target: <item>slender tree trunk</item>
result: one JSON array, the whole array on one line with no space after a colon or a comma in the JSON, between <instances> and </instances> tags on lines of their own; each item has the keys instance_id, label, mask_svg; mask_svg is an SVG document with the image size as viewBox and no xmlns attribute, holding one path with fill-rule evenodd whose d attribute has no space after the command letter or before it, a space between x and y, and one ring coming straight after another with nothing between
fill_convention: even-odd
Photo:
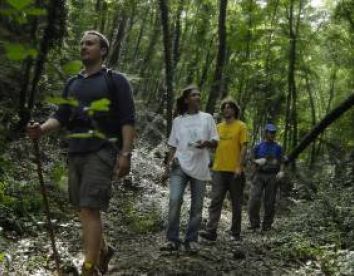
<instances>
[{"instance_id":1,"label":"slender tree trunk","mask_svg":"<svg viewBox=\"0 0 354 276\"><path fill-rule=\"evenodd\" d=\"M213 114L215 107L216 102L218 98L222 95L223 83L223 68L225 63L226 51L226 23L225 25L226 20L227 4L228 0L219 0L219 12L218 29L219 43L217 61L214 75L213 84L212 84L206 107L206 112Z\"/></svg>"},{"instance_id":2,"label":"slender tree trunk","mask_svg":"<svg viewBox=\"0 0 354 276\"><path fill-rule=\"evenodd\" d=\"M106 1L103 1L101 10L100 14L99 31L103 33L105 33L106 21L107 17L108 7Z\"/></svg>"},{"instance_id":3,"label":"slender tree trunk","mask_svg":"<svg viewBox=\"0 0 354 276\"><path fill-rule=\"evenodd\" d=\"M123 44L123 43L125 36L125 32L128 19L128 16L125 10L123 10L121 15L120 18L119 26L118 26L110 57L108 62L109 66L118 66Z\"/></svg>"},{"instance_id":4,"label":"slender tree trunk","mask_svg":"<svg viewBox=\"0 0 354 276\"><path fill-rule=\"evenodd\" d=\"M99 23L100 15L102 4L102 0L96 0L95 8L96 14L95 22L94 25L94 29L98 29Z\"/></svg>"},{"instance_id":5,"label":"slender tree trunk","mask_svg":"<svg viewBox=\"0 0 354 276\"><path fill-rule=\"evenodd\" d=\"M312 126L315 126L317 122L316 115L316 111L314 98L312 92L312 90L308 74L307 70L305 73L305 78L306 88L308 93L310 105L311 113L311 118ZM309 162L310 167L313 167L316 157L316 144L314 143L313 142L310 155Z\"/></svg>"},{"instance_id":6,"label":"slender tree trunk","mask_svg":"<svg viewBox=\"0 0 354 276\"><path fill-rule=\"evenodd\" d=\"M297 158L299 154L305 150L307 146L311 143L331 124L336 120L342 116L345 112L351 109L354 105L354 93L351 93L345 100L329 113L311 130L293 150L287 157L287 163L291 163Z\"/></svg>"},{"instance_id":7,"label":"slender tree trunk","mask_svg":"<svg viewBox=\"0 0 354 276\"><path fill-rule=\"evenodd\" d=\"M270 121L275 122L277 114L276 113L279 108L273 108L274 104L271 99L270 95L272 95L273 91L273 85L272 62L272 44L274 31L274 27L276 23L279 4L279 0L276 0L271 2L274 6L270 20L270 32L267 38L267 46L265 64L266 83L265 96L264 113L266 118Z\"/></svg>"},{"instance_id":8,"label":"slender tree trunk","mask_svg":"<svg viewBox=\"0 0 354 276\"><path fill-rule=\"evenodd\" d=\"M45 64L50 47L53 47L53 44L58 42L62 38L64 26L65 19L60 18L63 14L65 9L65 5L62 0L50 0L47 10L47 24L43 33L43 36L41 40L38 55L35 63L35 67L33 75L32 83L27 105L30 113L34 106L37 90L38 83L43 72Z\"/></svg>"},{"instance_id":9,"label":"slender tree trunk","mask_svg":"<svg viewBox=\"0 0 354 276\"><path fill-rule=\"evenodd\" d=\"M20 94L19 100L18 113L20 120L19 124L19 128L21 128L27 123L30 118L30 113L26 105L28 86L30 81L30 77L31 71L33 64L33 59L30 57L25 60L23 65L24 71L23 79Z\"/></svg>"},{"instance_id":10,"label":"slender tree trunk","mask_svg":"<svg viewBox=\"0 0 354 276\"><path fill-rule=\"evenodd\" d=\"M185 9L183 10L185 14L184 18L185 18L184 26L180 41L185 42L185 51L181 45L179 52L182 53L193 51L192 58L190 59L185 59L184 63L176 69L175 73L175 77L176 81L182 82L183 85L188 84L195 83L198 76L198 72L197 68L199 68L200 61L203 50L196 44L194 49L189 49L193 44L187 43L194 40L200 43L204 40L205 36L205 30L207 27L209 22L206 22L205 17L203 17L203 11L204 5L199 1L195 8L194 13L195 18L202 18L202 23L199 25L195 20L192 25L188 22L188 18L187 14L189 5L186 5ZM200 28L197 27L200 26Z\"/></svg>"},{"instance_id":11,"label":"slender tree trunk","mask_svg":"<svg viewBox=\"0 0 354 276\"><path fill-rule=\"evenodd\" d=\"M253 0L249 0L248 11L248 24L246 38L246 49L244 58L242 59L242 63L246 63L250 58L251 47L252 37L252 27L253 23L252 19L253 7ZM246 101L245 97L246 97L248 82L248 66L243 66L241 70L241 73L239 87L239 103L243 111L245 111L245 106L244 102Z\"/></svg>"},{"instance_id":12,"label":"slender tree trunk","mask_svg":"<svg viewBox=\"0 0 354 276\"><path fill-rule=\"evenodd\" d=\"M176 16L176 20L173 37L174 38L173 41L173 66L175 72L179 60L180 54L179 48L181 32L181 16L183 9L184 4L184 0L179 0L178 5L177 13Z\"/></svg>"},{"instance_id":13,"label":"slender tree trunk","mask_svg":"<svg viewBox=\"0 0 354 276\"><path fill-rule=\"evenodd\" d=\"M290 3L289 26L289 53L288 76L288 91L286 112L284 140L284 151L286 151L289 144L294 148L297 143L298 130L297 127L297 95L295 73L296 75L296 61L297 39L299 30L301 10L302 10L302 0L299 0L299 9L296 22L294 25L294 12L295 0L291 0Z\"/></svg>"},{"instance_id":14,"label":"slender tree trunk","mask_svg":"<svg viewBox=\"0 0 354 276\"><path fill-rule=\"evenodd\" d=\"M161 15L161 20L163 32L163 38L165 58L165 67L166 89L166 106L167 128L167 135L168 137L172 127L173 100L174 98L173 93L173 67L171 49L171 40L169 26L169 17L168 4L168 0L159 0L159 4Z\"/></svg>"},{"instance_id":15,"label":"slender tree trunk","mask_svg":"<svg viewBox=\"0 0 354 276\"><path fill-rule=\"evenodd\" d=\"M135 89L135 96L138 95L141 90L147 91L151 90L149 88L149 81L151 78L145 81L145 74L146 70L150 67L148 65L153 56L155 52L154 51L156 45L159 39L160 31L160 23L159 16L156 16L154 27L150 36L151 38L149 42L149 44L146 51L145 52L145 56L140 67L141 68L139 74L140 77L144 79L144 80L141 85L138 86L138 89Z\"/></svg>"},{"instance_id":16,"label":"slender tree trunk","mask_svg":"<svg viewBox=\"0 0 354 276\"><path fill-rule=\"evenodd\" d=\"M146 16L144 18L141 24L138 35L137 41L136 43L134 52L133 56L133 60L136 64L138 59L140 47L141 41L144 35L146 26L148 25L148 20L150 17L150 15L151 9L149 9ZM151 24L151 25L153 24L153 20L150 20L149 25Z\"/></svg>"},{"instance_id":17,"label":"slender tree trunk","mask_svg":"<svg viewBox=\"0 0 354 276\"><path fill-rule=\"evenodd\" d=\"M130 15L128 17L128 23L126 28L125 35L124 43L122 44L121 55L122 64L120 67L125 71L125 67L122 66L128 66L129 62L129 58L130 54L128 53L132 52L132 48L130 46L130 42L132 38L132 33L131 31L136 22L136 18L135 20L137 14L136 9L136 5L133 1L131 4L132 6L130 11Z\"/></svg>"},{"instance_id":18,"label":"slender tree trunk","mask_svg":"<svg viewBox=\"0 0 354 276\"><path fill-rule=\"evenodd\" d=\"M296 72L297 52L297 40L299 36L299 29L301 20L302 6L303 0L299 0L299 5L296 24L295 35L293 42L294 43L291 55L293 56L293 63L291 63L292 68L292 72L291 81L293 97L292 108L292 113L293 131L292 144L292 148L293 148L297 145L298 141L298 128L297 101L297 89L295 76Z\"/></svg>"},{"instance_id":19,"label":"slender tree trunk","mask_svg":"<svg viewBox=\"0 0 354 276\"><path fill-rule=\"evenodd\" d=\"M289 33L289 43L290 41L289 49L289 53L288 76L288 95L291 95L289 105L290 114L289 115L289 119L291 127L292 132L291 133L290 141L290 145L294 146L294 137L296 134L295 124L296 116L296 110L293 108L296 108L296 93L295 74L296 52L296 39L297 39L294 27L294 1L296 0L291 0L290 9Z\"/></svg>"},{"instance_id":20,"label":"slender tree trunk","mask_svg":"<svg viewBox=\"0 0 354 276\"><path fill-rule=\"evenodd\" d=\"M336 65L332 70L330 78L330 84L329 95L328 104L326 108L326 113L328 113L330 111L332 103L334 96L335 86L337 78L337 70Z\"/></svg>"},{"instance_id":21,"label":"slender tree trunk","mask_svg":"<svg viewBox=\"0 0 354 276\"><path fill-rule=\"evenodd\" d=\"M207 48L207 52L205 56L205 61L202 71L200 79L198 83L199 88L202 89L205 84L207 80L208 74L213 57L212 54L212 46L214 42L214 37L212 37L210 41L209 47Z\"/></svg>"},{"instance_id":22,"label":"slender tree trunk","mask_svg":"<svg viewBox=\"0 0 354 276\"><path fill-rule=\"evenodd\" d=\"M22 71L24 72L22 80L22 86L21 86L18 109L18 113L20 120L17 127L15 128L22 129L24 127L30 118L30 112L27 105L28 87L30 83L31 73L32 68L34 62L32 57L29 57L24 60L23 66L23 70ZM38 25L38 18L34 17L32 22L31 29L31 35L34 39L35 41ZM36 0L36 6L38 6L40 1Z\"/></svg>"}]
</instances>

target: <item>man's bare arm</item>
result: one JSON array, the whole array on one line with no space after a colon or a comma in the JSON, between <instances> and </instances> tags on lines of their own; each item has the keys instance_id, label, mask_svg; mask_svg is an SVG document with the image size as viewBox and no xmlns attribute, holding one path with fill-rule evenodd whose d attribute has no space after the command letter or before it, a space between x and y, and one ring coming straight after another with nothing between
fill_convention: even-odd
<instances>
[{"instance_id":1,"label":"man's bare arm","mask_svg":"<svg viewBox=\"0 0 354 276\"><path fill-rule=\"evenodd\" d=\"M133 145L136 133L133 125L123 125L122 130L122 149L117 158L117 168L116 172L118 177L122 177L127 175L129 173L130 169L130 163L131 153L133 149Z\"/></svg>"},{"instance_id":2,"label":"man's bare arm","mask_svg":"<svg viewBox=\"0 0 354 276\"><path fill-rule=\"evenodd\" d=\"M241 146L240 157L240 165L241 167L245 167L246 165L246 161L247 147L247 143L243 143Z\"/></svg>"},{"instance_id":3,"label":"man's bare arm","mask_svg":"<svg viewBox=\"0 0 354 276\"><path fill-rule=\"evenodd\" d=\"M52 132L61 128L61 124L60 123L57 119L53 118L48 118L47 121L42 124L40 124L37 122L28 124L26 129L27 133L28 136L32 139L38 139L42 136L48 133Z\"/></svg>"},{"instance_id":4,"label":"man's bare arm","mask_svg":"<svg viewBox=\"0 0 354 276\"><path fill-rule=\"evenodd\" d=\"M135 138L136 134L135 129L133 125L123 125L122 130L122 148L121 152L124 153L130 153L133 149L133 145Z\"/></svg>"}]
</instances>

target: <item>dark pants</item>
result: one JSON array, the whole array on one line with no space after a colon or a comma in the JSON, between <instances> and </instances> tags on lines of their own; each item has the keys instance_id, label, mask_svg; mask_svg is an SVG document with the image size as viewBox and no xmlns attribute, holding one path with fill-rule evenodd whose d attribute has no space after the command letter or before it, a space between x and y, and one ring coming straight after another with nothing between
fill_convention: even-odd
<instances>
[{"instance_id":1,"label":"dark pants","mask_svg":"<svg viewBox=\"0 0 354 276\"><path fill-rule=\"evenodd\" d=\"M240 235L241 229L241 220L242 216L241 214L242 208L243 192L245 181L245 175L243 174L239 177L235 178L234 173L228 172L213 172L212 188L211 197L211 203L209 207L209 219L206 228L207 231L211 233L216 234L218 225L220 219L223 202L228 190L230 194L232 206L232 218L231 233L236 236Z\"/></svg>"},{"instance_id":2,"label":"dark pants","mask_svg":"<svg viewBox=\"0 0 354 276\"><path fill-rule=\"evenodd\" d=\"M273 223L275 212L275 204L277 188L276 173L271 173L267 174L267 173L256 172L256 173L253 179L253 183L251 191L251 196L249 204L249 215L251 227L260 227L260 211L262 195L264 189L264 208L263 227L270 227Z\"/></svg>"}]
</instances>

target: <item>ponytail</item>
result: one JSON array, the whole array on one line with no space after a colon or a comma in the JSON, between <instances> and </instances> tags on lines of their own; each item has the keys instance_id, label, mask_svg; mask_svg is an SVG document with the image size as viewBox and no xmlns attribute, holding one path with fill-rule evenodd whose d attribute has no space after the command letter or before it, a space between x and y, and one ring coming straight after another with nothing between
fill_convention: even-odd
<instances>
[{"instance_id":1,"label":"ponytail","mask_svg":"<svg viewBox=\"0 0 354 276\"><path fill-rule=\"evenodd\" d=\"M174 114L174 117L176 117L180 115L182 115L187 112L188 108L188 106L185 102L185 99L190 95L191 91L197 89L198 91L198 87L196 85L192 84L189 85L183 89L182 90L182 95L176 99L176 106Z\"/></svg>"}]
</instances>

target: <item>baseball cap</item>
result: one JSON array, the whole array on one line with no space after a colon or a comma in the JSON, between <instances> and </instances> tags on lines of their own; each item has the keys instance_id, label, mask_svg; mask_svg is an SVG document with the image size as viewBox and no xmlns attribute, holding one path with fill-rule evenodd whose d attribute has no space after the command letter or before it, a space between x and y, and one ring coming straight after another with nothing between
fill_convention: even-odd
<instances>
[{"instance_id":1,"label":"baseball cap","mask_svg":"<svg viewBox=\"0 0 354 276\"><path fill-rule=\"evenodd\" d=\"M266 124L265 127L265 131L273 132L277 132L275 131L277 130L275 125L270 123L268 124Z\"/></svg>"}]
</instances>

